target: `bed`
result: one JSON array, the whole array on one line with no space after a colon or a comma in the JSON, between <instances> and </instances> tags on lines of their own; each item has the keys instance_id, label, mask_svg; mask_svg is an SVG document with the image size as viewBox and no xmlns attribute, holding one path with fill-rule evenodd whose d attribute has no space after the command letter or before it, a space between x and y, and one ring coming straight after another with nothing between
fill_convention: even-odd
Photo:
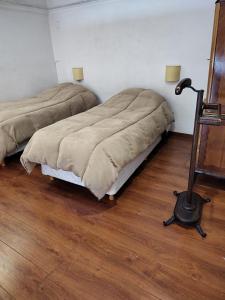
<instances>
[{"instance_id":1,"label":"bed","mask_svg":"<svg viewBox=\"0 0 225 300\"><path fill-rule=\"evenodd\" d=\"M173 114L166 100L160 95L152 90L135 88L125 90L109 99L108 101L85 112L58 122L36 132L27 145L21 157L21 162L29 174L37 163L41 165L43 174L62 179L88 188L98 199L102 199L106 193L109 195L111 200L121 187L161 140L161 136L168 128L173 121Z\"/></svg>"},{"instance_id":2,"label":"bed","mask_svg":"<svg viewBox=\"0 0 225 300\"><path fill-rule=\"evenodd\" d=\"M84 111L98 104L96 96L90 91L83 86L71 83L63 83L46 90L32 98L15 101L0 102L0 164L4 166L4 158L23 150L26 144L35 131L63 119Z\"/></svg>"}]
</instances>

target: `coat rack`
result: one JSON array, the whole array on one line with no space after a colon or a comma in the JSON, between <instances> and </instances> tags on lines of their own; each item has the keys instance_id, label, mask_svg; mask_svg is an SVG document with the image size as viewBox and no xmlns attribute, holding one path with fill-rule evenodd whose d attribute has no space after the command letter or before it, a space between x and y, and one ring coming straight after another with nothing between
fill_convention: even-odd
<instances>
[{"instance_id":1,"label":"coat rack","mask_svg":"<svg viewBox=\"0 0 225 300\"><path fill-rule=\"evenodd\" d=\"M179 82L175 90L175 95L180 95L185 88L189 88L197 93L197 102L195 115L194 128L192 143L191 157L189 173L188 186L187 190L180 193L174 190L174 194L177 198L176 204L174 210L172 217L166 221L163 222L164 226L167 226L173 223L176 223L182 226L191 227L195 227L198 232L202 237L206 237L206 234L203 230L200 224L203 206L203 204L210 202L210 198L204 198L197 193L193 192L193 188L195 179L195 174L196 162L198 143L200 124L211 125L217 126L221 125L221 104L207 104L203 102L204 90L197 90L191 86L192 82L190 78L185 78ZM213 117L210 113L210 111L215 111L216 109L216 113Z\"/></svg>"}]
</instances>

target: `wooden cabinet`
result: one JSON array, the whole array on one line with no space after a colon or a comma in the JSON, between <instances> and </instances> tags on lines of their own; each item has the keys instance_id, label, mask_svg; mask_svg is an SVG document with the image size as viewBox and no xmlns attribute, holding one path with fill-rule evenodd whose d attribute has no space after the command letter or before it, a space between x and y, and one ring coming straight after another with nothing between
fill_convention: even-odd
<instances>
[{"instance_id":1,"label":"wooden cabinet","mask_svg":"<svg viewBox=\"0 0 225 300\"><path fill-rule=\"evenodd\" d=\"M222 113L225 113L225 0L221 0L216 2L214 25L211 54L207 95L207 102L212 103L222 103ZM225 178L225 126L209 126L203 125L201 129L199 148L199 153L197 165L197 170L204 173Z\"/></svg>"}]
</instances>

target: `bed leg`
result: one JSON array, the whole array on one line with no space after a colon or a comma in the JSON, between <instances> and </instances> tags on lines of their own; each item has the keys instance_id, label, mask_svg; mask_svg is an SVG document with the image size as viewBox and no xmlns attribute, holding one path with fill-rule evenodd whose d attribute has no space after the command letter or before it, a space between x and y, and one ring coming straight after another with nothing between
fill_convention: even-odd
<instances>
[{"instance_id":1,"label":"bed leg","mask_svg":"<svg viewBox=\"0 0 225 300\"><path fill-rule=\"evenodd\" d=\"M107 203L108 203L108 205L112 206L112 207L116 205L117 205L117 201L115 195L109 195Z\"/></svg>"},{"instance_id":2,"label":"bed leg","mask_svg":"<svg viewBox=\"0 0 225 300\"><path fill-rule=\"evenodd\" d=\"M6 165L4 160L0 162L0 166L3 167L7 166Z\"/></svg>"},{"instance_id":3,"label":"bed leg","mask_svg":"<svg viewBox=\"0 0 225 300\"><path fill-rule=\"evenodd\" d=\"M115 201L115 196L113 195L109 195L109 200L111 201Z\"/></svg>"}]
</instances>

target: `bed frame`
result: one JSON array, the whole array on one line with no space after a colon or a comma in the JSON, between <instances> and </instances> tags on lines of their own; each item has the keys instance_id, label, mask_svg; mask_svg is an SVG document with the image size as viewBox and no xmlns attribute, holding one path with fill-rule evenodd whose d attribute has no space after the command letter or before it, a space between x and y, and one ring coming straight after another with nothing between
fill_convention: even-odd
<instances>
[{"instance_id":1,"label":"bed frame","mask_svg":"<svg viewBox=\"0 0 225 300\"><path fill-rule=\"evenodd\" d=\"M109 190L106 194L109 196L110 201L115 201L115 196L120 189L126 182L136 170L147 158L150 154L155 148L168 134L168 132L171 127L172 126L168 126L167 130L154 141L152 145L151 145L123 168L119 173L118 177L116 181ZM56 170L47 165L42 164L41 167L42 174L50 177L51 181L55 178L81 186L85 187L85 185L82 181L80 177L76 176L73 172L69 171L65 171L61 169ZM11 156L19 152L23 151L26 146L27 142L22 143L24 144L20 144L16 150L8 154L7 157ZM2 161L4 162L0 162L0 166L4 167L6 162Z\"/></svg>"},{"instance_id":2,"label":"bed frame","mask_svg":"<svg viewBox=\"0 0 225 300\"><path fill-rule=\"evenodd\" d=\"M116 181L109 190L106 194L109 195L109 200L114 201L115 199L114 197L116 194L125 183L136 170L143 162L154 149L167 134L170 128L170 126L169 126L166 132L158 137L153 143L152 145L148 147L148 148L129 163L119 172L119 175ZM62 180L81 186L85 187L85 185L82 181L80 177L76 176L73 172L69 171L65 171L61 169L56 170L52 168L45 164L41 165L42 174L50 177L51 181L55 178Z\"/></svg>"}]
</instances>

